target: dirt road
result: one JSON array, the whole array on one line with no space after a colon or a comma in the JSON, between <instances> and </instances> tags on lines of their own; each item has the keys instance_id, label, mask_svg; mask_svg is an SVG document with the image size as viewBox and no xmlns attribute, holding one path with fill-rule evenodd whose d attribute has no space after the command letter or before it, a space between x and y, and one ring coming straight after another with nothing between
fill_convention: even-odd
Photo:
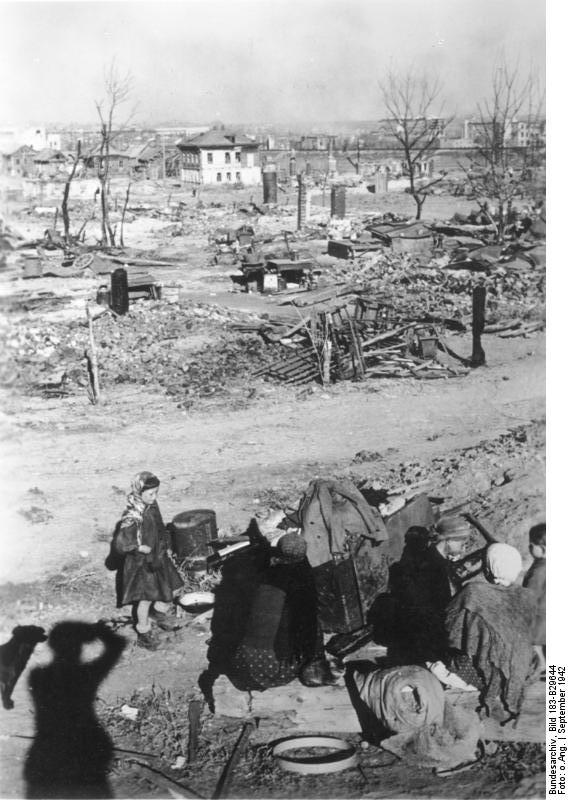
<instances>
[{"instance_id":1,"label":"dirt road","mask_svg":"<svg viewBox=\"0 0 568 800\"><path fill-rule=\"evenodd\" d=\"M260 401L241 411L182 411L165 397L146 394L143 388L112 390L101 407L92 407L86 397L51 400L5 400L2 422L4 536L0 582L25 582L45 577L71 562L83 561L99 571L132 474L147 467L162 477L161 504L166 517L191 508L214 508L221 528L242 527L259 507L258 498L270 491L287 494L306 485L310 478L347 468L358 450L378 451L388 464L444 453L491 438L520 423L544 417L545 362L544 336L525 340L487 339L488 366L460 379L423 382L412 380L372 381L312 391L275 389ZM457 338L455 348L467 355L469 337Z\"/></svg>"},{"instance_id":2,"label":"dirt road","mask_svg":"<svg viewBox=\"0 0 568 800\"><path fill-rule=\"evenodd\" d=\"M205 400L186 412L171 398L139 384L104 385L104 403L93 407L85 394L51 399L0 395L1 500L3 513L0 594L4 599L0 630L5 642L15 624L37 623L48 629L64 619L96 620L116 616L114 576L103 567L109 541L134 473L148 467L162 478L160 504L166 521L183 509L214 508L220 529L242 531L253 514L261 518L269 509L295 503L312 478L335 475L396 481L405 473L405 486L423 469L435 494L457 499L473 495L485 522L504 539L520 545L525 556L527 526L544 517L543 426L537 424L517 434L518 426L545 419L545 336L538 333L525 340L484 336L488 366L452 380L380 380L298 388L247 381L247 396ZM128 622L120 628L130 643L119 665L101 688L97 709L118 745L154 752L171 728L170 705L165 716L155 702L156 686L183 718L180 742L187 736L187 697L198 696L197 677L205 665L209 624L187 626L155 654L136 647L135 634ZM259 314L286 312L274 298L231 293L226 267L212 265L205 234L215 225L244 222L224 204L190 218L186 234L172 238L167 224L153 218L137 218L128 225L128 245L155 249L161 258L183 258L183 267L159 271L159 278L181 287L181 302L215 304ZM256 771L251 779L248 761L234 787L235 796L378 796L495 797L496 780L503 786L503 775L486 761L471 772L451 778L433 778L429 770L409 770L406 764L379 767L370 784L354 771L335 776L327 783L293 784L261 764L254 753ZM34 731L33 703L24 674L14 691L15 709L2 715L0 797L25 796L22 768ZM34 324L83 318L85 298L95 296L99 278L22 280L19 271L7 271L0 280L0 295L44 293L59 300L28 317ZM210 796L227 754L222 749L241 726L235 719L228 735L227 719L206 718L199 762L183 776L192 787L199 778L204 796ZM121 763L112 774L115 797L164 796ZM132 745L119 710L123 703L152 704L149 726ZM429 199L429 213L442 219L471 206L464 201L442 197ZM515 757L515 777L504 796L511 797L519 776L543 770L528 750ZM41 235L45 224L22 214L17 227L28 239ZM377 211L377 198L354 194L349 202L365 213ZM45 643L34 652L27 671L50 662L51 651ZM384 198L384 204L396 212L411 211L407 194ZM463 356L471 355L471 336L451 336L451 346ZM168 741L160 766L170 768L175 748ZM535 784L522 796L541 796L545 789ZM204 331L197 328L190 334L204 344ZM494 443L508 431L513 431L504 446ZM213 325L205 333L213 338L221 331ZM273 219L275 228L287 227L286 220ZM257 225L269 230L268 217Z\"/></svg>"}]
</instances>

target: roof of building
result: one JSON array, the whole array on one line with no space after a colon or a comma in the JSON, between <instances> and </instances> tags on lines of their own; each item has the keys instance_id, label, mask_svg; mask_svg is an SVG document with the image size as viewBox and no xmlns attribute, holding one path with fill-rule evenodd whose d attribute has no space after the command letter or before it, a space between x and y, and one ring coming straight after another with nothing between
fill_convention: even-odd
<instances>
[{"instance_id":1,"label":"roof of building","mask_svg":"<svg viewBox=\"0 0 568 800\"><path fill-rule=\"evenodd\" d=\"M111 157L127 159L133 158L129 151L125 151L109 148L108 154L110 158ZM85 159L89 159L101 156L100 147L99 146L95 150L85 153L84 156ZM102 157L106 156L106 152L104 152Z\"/></svg>"},{"instance_id":2,"label":"roof of building","mask_svg":"<svg viewBox=\"0 0 568 800\"><path fill-rule=\"evenodd\" d=\"M208 131L186 139L178 143L179 147L218 148L228 148L238 146L260 146L258 143L243 135L238 135L213 129Z\"/></svg>"},{"instance_id":3,"label":"roof of building","mask_svg":"<svg viewBox=\"0 0 568 800\"><path fill-rule=\"evenodd\" d=\"M62 160L66 160L65 154L60 151L51 149L49 148L45 148L36 154L33 160L36 162L46 162L56 160L60 161Z\"/></svg>"},{"instance_id":4,"label":"roof of building","mask_svg":"<svg viewBox=\"0 0 568 800\"><path fill-rule=\"evenodd\" d=\"M125 151L128 157L140 160L148 160L154 157L158 149L154 142L148 141L141 143L132 145Z\"/></svg>"},{"instance_id":5,"label":"roof of building","mask_svg":"<svg viewBox=\"0 0 568 800\"><path fill-rule=\"evenodd\" d=\"M9 150L2 153L4 156L9 157L14 155L21 151L33 153L34 152L33 148L29 145L25 144L21 144L19 145L15 145Z\"/></svg>"}]
</instances>

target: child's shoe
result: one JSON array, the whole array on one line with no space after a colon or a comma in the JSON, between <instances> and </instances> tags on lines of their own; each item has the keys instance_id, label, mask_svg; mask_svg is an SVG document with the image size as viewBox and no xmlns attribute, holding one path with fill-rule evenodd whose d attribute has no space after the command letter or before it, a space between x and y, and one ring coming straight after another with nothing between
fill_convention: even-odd
<instances>
[{"instance_id":1,"label":"child's shoe","mask_svg":"<svg viewBox=\"0 0 568 800\"><path fill-rule=\"evenodd\" d=\"M174 614L162 612L152 608L149 615L156 623L159 628L166 631L173 631L182 627L182 623Z\"/></svg>"},{"instance_id":2,"label":"child's shoe","mask_svg":"<svg viewBox=\"0 0 568 800\"><path fill-rule=\"evenodd\" d=\"M146 649L154 651L160 648L160 640L158 634L150 630L149 632L138 633L137 642L138 646Z\"/></svg>"}]
</instances>

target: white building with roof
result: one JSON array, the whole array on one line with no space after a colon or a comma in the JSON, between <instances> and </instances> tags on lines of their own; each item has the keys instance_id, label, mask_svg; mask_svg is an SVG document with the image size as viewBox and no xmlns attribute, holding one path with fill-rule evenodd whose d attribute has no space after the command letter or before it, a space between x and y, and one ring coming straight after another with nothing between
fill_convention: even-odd
<instances>
[{"instance_id":1,"label":"white building with roof","mask_svg":"<svg viewBox=\"0 0 568 800\"><path fill-rule=\"evenodd\" d=\"M216 130L210 130L194 137L184 140L177 145L181 153L180 177L183 182L207 185L229 184L258 185L261 181L261 172L258 152L260 145L247 137Z\"/></svg>"}]
</instances>

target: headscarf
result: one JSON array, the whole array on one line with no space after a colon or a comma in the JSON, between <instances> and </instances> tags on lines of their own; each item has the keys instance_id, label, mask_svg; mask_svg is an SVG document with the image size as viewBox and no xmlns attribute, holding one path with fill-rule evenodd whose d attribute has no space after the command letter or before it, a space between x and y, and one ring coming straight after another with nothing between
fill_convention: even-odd
<instances>
[{"instance_id":1,"label":"headscarf","mask_svg":"<svg viewBox=\"0 0 568 800\"><path fill-rule=\"evenodd\" d=\"M278 540L277 549L280 555L290 561L300 561L306 556L307 548L306 540L301 536L295 533L286 533Z\"/></svg>"},{"instance_id":2,"label":"headscarf","mask_svg":"<svg viewBox=\"0 0 568 800\"><path fill-rule=\"evenodd\" d=\"M505 543L494 543L489 546L486 552L486 565L494 583L506 586L513 584L520 573L522 568L522 559L518 550L514 547Z\"/></svg>"},{"instance_id":3,"label":"headscarf","mask_svg":"<svg viewBox=\"0 0 568 800\"><path fill-rule=\"evenodd\" d=\"M137 525L137 537L140 540L140 528L146 506L142 499L141 494L148 489L157 488L160 483L158 478L149 471L143 471L136 474L131 484L131 491L127 497L127 504L121 518L121 527L126 527L133 524ZM137 541L139 545L142 541Z\"/></svg>"}]
</instances>

